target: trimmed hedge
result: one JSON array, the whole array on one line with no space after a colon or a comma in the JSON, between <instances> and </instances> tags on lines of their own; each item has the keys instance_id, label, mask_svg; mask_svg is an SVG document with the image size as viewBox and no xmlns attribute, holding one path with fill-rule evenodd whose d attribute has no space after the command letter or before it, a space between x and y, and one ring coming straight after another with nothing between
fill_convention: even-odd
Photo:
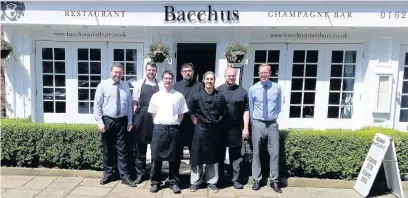
<instances>
[{"instance_id":1,"label":"trimmed hedge","mask_svg":"<svg viewBox=\"0 0 408 198\"><path fill-rule=\"evenodd\" d=\"M402 175L408 173L408 133L382 128L364 128L356 131L340 130L303 130L281 131L280 136L281 148L280 173L282 177L311 177L341 179L351 179L356 178L374 137L377 132L393 137L395 143L399 166ZM23 120L9 119L3 119L1 127L1 145L2 151L1 160L2 166L39 167L74 169L83 169L102 170L102 152L99 134L95 125L72 124L40 124Z\"/></svg>"}]
</instances>

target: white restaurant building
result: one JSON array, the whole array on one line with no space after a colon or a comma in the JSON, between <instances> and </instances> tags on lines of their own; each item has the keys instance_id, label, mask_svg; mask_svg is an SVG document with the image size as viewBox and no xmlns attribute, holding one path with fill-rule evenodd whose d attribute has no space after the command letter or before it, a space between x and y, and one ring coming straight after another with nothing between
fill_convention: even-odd
<instances>
[{"instance_id":1,"label":"white restaurant building","mask_svg":"<svg viewBox=\"0 0 408 198\"><path fill-rule=\"evenodd\" d=\"M17 3L2 2L2 27L5 33L5 39L11 42L15 50L15 58L6 58L7 117L30 117L37 122L94 123L92 112L92 101L96 86L101 80L109 77L109 68L113 61L119 61L125 65L126 74L125 79L130 81L144 78L144 66L150 59L145 57L152 42L165 42L171 49L172 59L160 66L160 71L169 67L180 78L180 66L186 62L192 62L200 75L209 70L215 71L217 86L223 83L227 61L223 54L226 46L235 41L248 44L249 48L243 72L242 86L247 89L257 80L257 65L266 62L272 66L273 79L282 86L283 94L282 111L279 118L280 128L312 128L321 129L332 128L355 129L366 126L381 126L408 131L408 1L351 0L347 1L341 0L268 0L224 0L146 1L136 0L120 1L90 0L88 1L41 2L26 1Z\"/></svg>"}]
</instances>

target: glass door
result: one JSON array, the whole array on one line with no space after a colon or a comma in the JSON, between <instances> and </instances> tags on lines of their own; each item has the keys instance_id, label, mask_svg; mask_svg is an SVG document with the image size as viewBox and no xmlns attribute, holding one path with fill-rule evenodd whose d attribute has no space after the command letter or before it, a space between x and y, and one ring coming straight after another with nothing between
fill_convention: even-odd
<instances>
[{"instance_id":1,"label":"glass door","mask_svg":"<svg viewBox=\"0 0 408 198\"><path fill-rule=\"evenodd\" d=\"M272 74L269 79L281 85L283 91L284 90L285 78L286 47L286 44L252 44L249 46L248 57L248 66L244 67L243 77L243 81L242 86L248 91L249 87L256 83L260 81L258 71L259 65L266 63L271 66ZM282 119L283 111L281 111L278 120L280 127L284 127L285 124Z\"/></svg>"},{"instance_id":2,"label":"glass door","mask_svg":"<svg viewBox=\"0 0 408 198\"><path fill-rule=\"evenodd\" d=\"M398 76L397 97L396 101L395 126L396 129L404 131L408 131L408 46L404 46L401 48L400 57L400 66Z\"/></svg>"}]
</instances>

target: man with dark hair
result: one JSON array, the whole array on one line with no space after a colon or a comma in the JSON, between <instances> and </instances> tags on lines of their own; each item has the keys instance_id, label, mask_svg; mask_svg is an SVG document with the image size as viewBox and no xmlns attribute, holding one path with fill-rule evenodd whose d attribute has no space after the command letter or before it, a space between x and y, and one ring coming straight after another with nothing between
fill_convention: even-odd
<instances>
[{"instance_id":1,"label":"man with dark hair","mask_svg":"<svg viewBox=\"0 0 408 198\"><path fill-rule=\"evenodd\" d=\"M127 145L125 139L131 137L132 123L132 102L130 90L127 84L121 80L124 70L123 65L122 64L114 62L110 70L111 78L103 81L97 86L94 99L94 116L98 124L98 128L101 136L103 147L103 164L104 174L103 178L100 182L101 185L114 181L113 176L115 160L117 162L117 166L122 183L132 187L137 185L131 180L130 175L129 167L127 163L127 159L128 155L126 151L129 145Z\"/></svg>"},{"instance_id":2,"label":"man with dark hair","mask_svg":"<svg viewBox=\"0 0 408 198\"><path fill-rule=\"evenodd\" d=\"M179 181L180 153L182 149L182 145L180 140L179 127L180 122L183 120L184 115L188 110L186 102L182 94L176 91L172 88L173 82L173 75L170 70L163 71L162 80L165 89L163 89L153 95L148 108L148 112L152 114L154 125L153 136L151 145L152 155L151 183L152 185L150 191L154 193L158 192L160 190L162 161L169 161L169 181L170 187L174 193L181 193L180 189L178 185Z\"/></svg>"},{"instance_id":3,"label":"man with dark hair","mask_svg":"<svg viewBox=\"0 0 408 198\"><path fill-rule=\"evenodd\" d=\"M235 189L242 189L243 187L240 180L242 179L241 167L242 159L241 149L242 145L242 139L250 137L248 129L249 123L249 118L248 95L246 90L235 83L236 81L237 70L233 68L227 68L225 71L225 84L220 85L217 89L225 98L227 103L228 109L227 113L221 121L221 128L222 126L221 134L223 139L220 150L219 169L220 176L219 181L223 183L224 169L224 164L226 147L229 147L229 158L233 176L231 181Z\"/></svg>"},{"instance_id":4,"label":"man with dark hair","mask_svg":"<svg viewBox=\"0 0 408 198\"><path fill-rule=\"evenodd\" d=\"M136 178L136 183L141 183L148 178L148 174L146 170L146 156L148 145L151 143L153 130L153 122L152 115L148 112L148 108L152 95L162 89L162 83L159 84L156 78L157 68L156 64L153 62L148 62L145 69L146 71L146 78L140 80L136 82L133 92L133 101L134 121L133 125L134 129L135 153L135 165L137 177Z\"/></svg>"},{"instance_id":5,"label":"man with dark hair","mask_svg":"<svg viewBox=\"0 0 408 198\"><path fill-rule=\"evenodd\" d=\"M186 63L181 66L181 72L183 79L175 83L173 87L175 90L183 94L184 97L187 102L188 108L191 109L190 102L189 102L194 95L204 88L202 82L197 82L194 78L194 67L192 63ZM191 152L191 147L192 139L194 131L194 125L190 117L190 112L185 114L185 115L183 120L180 125L180 132L182 139L183 146L187 146L189 149L190 154Z\"/></svg>"}]
</instances>

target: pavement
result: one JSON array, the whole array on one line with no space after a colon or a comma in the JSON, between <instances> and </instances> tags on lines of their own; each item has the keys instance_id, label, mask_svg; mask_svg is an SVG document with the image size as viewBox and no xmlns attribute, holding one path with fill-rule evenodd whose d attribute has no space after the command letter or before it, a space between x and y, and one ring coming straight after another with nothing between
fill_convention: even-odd
<instances>
[{"instance_id":1,"label":"pavement","mask_svg":"<svg viewBox=\"0 0 408 198\"><path fill-rule=\"evenodd\" d=\"M157 193L149 193L150 182L146 181L133 188L122 184L118 181L112 182L103 186L99 184L100 178L70 177L42 176L29 176L1 175L1 198L27 198L31 197L42 198L57 198L61 197L70 198L96 198L100 197L113 198L140 197L147 198L183 198L189 197L194 198L214 197L231 198L264 198L268 197L275 198L343 198L357 198L362 197L352 189L317 188L303 187L290 187L282 188L283 193L279 194L273 191L268 185L263 187L258 191L253 191L250 184L245 185L243 190L237 190L232 187L221 187L218 193L212 193L206 187L196 192L189 192L188 177L186 174L182 186L182 194L174 194L169 188L165 187ZM375 194L371 194L369 197L390 198L395 196L386 192L382 192ZM405 195L408 195L406 188Z\"/></svg>"}]
</instances>

